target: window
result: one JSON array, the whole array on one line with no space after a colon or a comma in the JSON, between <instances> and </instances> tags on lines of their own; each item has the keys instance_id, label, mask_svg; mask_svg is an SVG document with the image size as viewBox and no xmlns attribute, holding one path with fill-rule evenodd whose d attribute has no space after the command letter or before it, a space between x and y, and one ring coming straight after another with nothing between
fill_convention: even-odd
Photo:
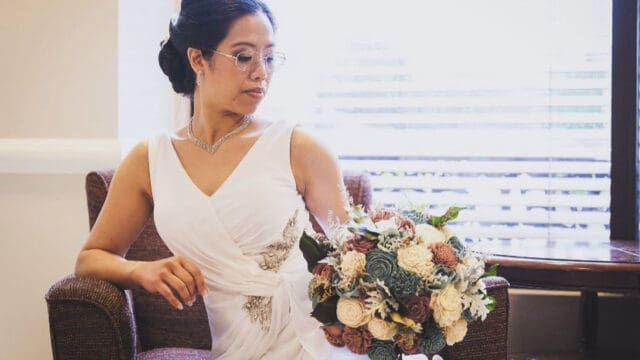
<instances>
[{"instance_id":1,"label":"window","mask_svg":"<svg viewBox=\"0 0 640 360\"><path fill-rule=\"evenodd\" d=\"M551 240L606 241L609 237L611 169L611 1L592 0L472 1L446 2L405 0L392 6L382 2L330 0L315 4L274 0L269 2L281 23L278 40L288 55L288 65L278 73L263 112L290 118L305 124L337 153L344 168L367 170L371 175L375 199L385 205L404 205L410 202L428 204L434 214L453 204L467 207L455 227L468 238L531 238Z\"/></svg>"}]
</instances>

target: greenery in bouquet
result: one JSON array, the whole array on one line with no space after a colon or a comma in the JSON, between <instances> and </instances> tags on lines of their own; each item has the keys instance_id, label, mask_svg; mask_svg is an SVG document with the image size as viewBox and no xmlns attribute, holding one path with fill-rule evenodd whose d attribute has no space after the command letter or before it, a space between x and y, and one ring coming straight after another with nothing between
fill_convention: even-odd
<instances>
[{"instance_id":1,"label":"greenery in bouquet","mask_svg":"<svg viewBox=\"0 0 640 360\"><path fill-rule=\"evenodd\" d=\"M466 335L468 323L479 319L484 320L495 305L495 299L488 295L481 278L495 274L495 266L485 272L485 264L481 257L467 250L462 243L447 227L447 222L455 219L462 208L451 207L441 216L429 216L423 208L405 210L378 208L365 212L361 206L350 208L350 219L346 224L337 225L328 237L321 234L303 234L299 244L313 277L309 284L309 295L313 305L312 316L321 322L327 341L337 347L345 346L353 353L366 354L372 359L396 359L402 354L437 354L446 346L462 341Z\"/></svg>"}]
</instances>

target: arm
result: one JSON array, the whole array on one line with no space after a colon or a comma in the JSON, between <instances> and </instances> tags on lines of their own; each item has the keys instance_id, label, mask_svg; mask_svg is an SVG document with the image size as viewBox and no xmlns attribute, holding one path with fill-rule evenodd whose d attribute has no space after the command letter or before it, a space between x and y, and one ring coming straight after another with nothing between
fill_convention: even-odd
<instances>
[{"instance_id":1,"label":"arm","mask_svg":"<svg viewBox=\"0 0 640 360\"><path fill-rule=\"evenodd\" d=\"M291 164L299 194L303 196L307 208L316 219L327 235L331 225L337 220L342 223L348 220L348 215L345 208L349 205L345 200L346 192L338 162L334 155L324 146L312 137L296 127L293 132L291 143Z\"/></svg>"},{"instance_id":2,"label":"arm","mask_svg":"<svg viewBox=\"0 0 640 360\"><path fill-rule=\"evenodd\" d=\"M182 309L182 304L174 294L174 290L179 295L183 303L190 304L195 300L196 293L205 294L204 280L198 268L185 259L178 256L151 262L127 261L124 256L132 243L137 237L151 214L153 207L150 184L147 145L142 143L136 146L121 163L114 175L105 202L93 228L77 259L75 274L91 276L111 282L125 288L143 287L149 292L162 294L175 308Z\"/></svg>"}]
</instances>

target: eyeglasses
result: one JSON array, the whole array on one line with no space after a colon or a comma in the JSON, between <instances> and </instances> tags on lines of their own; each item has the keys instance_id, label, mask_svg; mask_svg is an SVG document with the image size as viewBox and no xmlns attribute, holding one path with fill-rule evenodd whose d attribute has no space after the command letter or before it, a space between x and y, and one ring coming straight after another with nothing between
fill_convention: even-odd
<instances>
[{"instance_id":1,"label":"eyeglasses","mask_svg":"<svg viewBox=\"0 0 640 360\"><path fill-rule=\"evenodd\" d=\"M286 58L284 54L280 52L273 52L260 56L256 51L250 50L242 51L236 55L233 55L221 52L211 48L212 52L234 60L237 68L241 71L247 71L254 68L260 60L264 64L266 71L270 73L277 69L284 64Z\"/></svg>"}]
</instances>

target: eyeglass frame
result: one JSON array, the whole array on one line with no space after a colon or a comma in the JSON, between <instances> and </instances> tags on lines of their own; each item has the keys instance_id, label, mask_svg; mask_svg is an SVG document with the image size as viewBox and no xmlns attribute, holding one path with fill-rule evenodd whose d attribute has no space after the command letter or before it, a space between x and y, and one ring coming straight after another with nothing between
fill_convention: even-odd
<instances>
[{"instance_id":1,"label":"eyeglass frame","mask_svg":"<svg viewBox=\"0 0 640 360\"><path fill-rule=\"evenodd\" d=\"M242 52L241 52L236 55L221 52L215 49L201 49L204 51L209 51L213 53L221 55L230 59L234 60L236 68L241 71L244 72L248 71L253 68L258 64L258 61L252 60L250 64L249 63L245 69L239 62L238 59ZM265 66L265 70L269 73L273 72L279 67L283 65L286 60L286 57L284 53L280 51L275 51L270 54L270 56L279 56L282 62L278 65L269 65L265 59L264 55L258 57L260 62ZM259 54L259 52L252 50L248 50L254 54Z\"/></svg>"}]
</instances>

